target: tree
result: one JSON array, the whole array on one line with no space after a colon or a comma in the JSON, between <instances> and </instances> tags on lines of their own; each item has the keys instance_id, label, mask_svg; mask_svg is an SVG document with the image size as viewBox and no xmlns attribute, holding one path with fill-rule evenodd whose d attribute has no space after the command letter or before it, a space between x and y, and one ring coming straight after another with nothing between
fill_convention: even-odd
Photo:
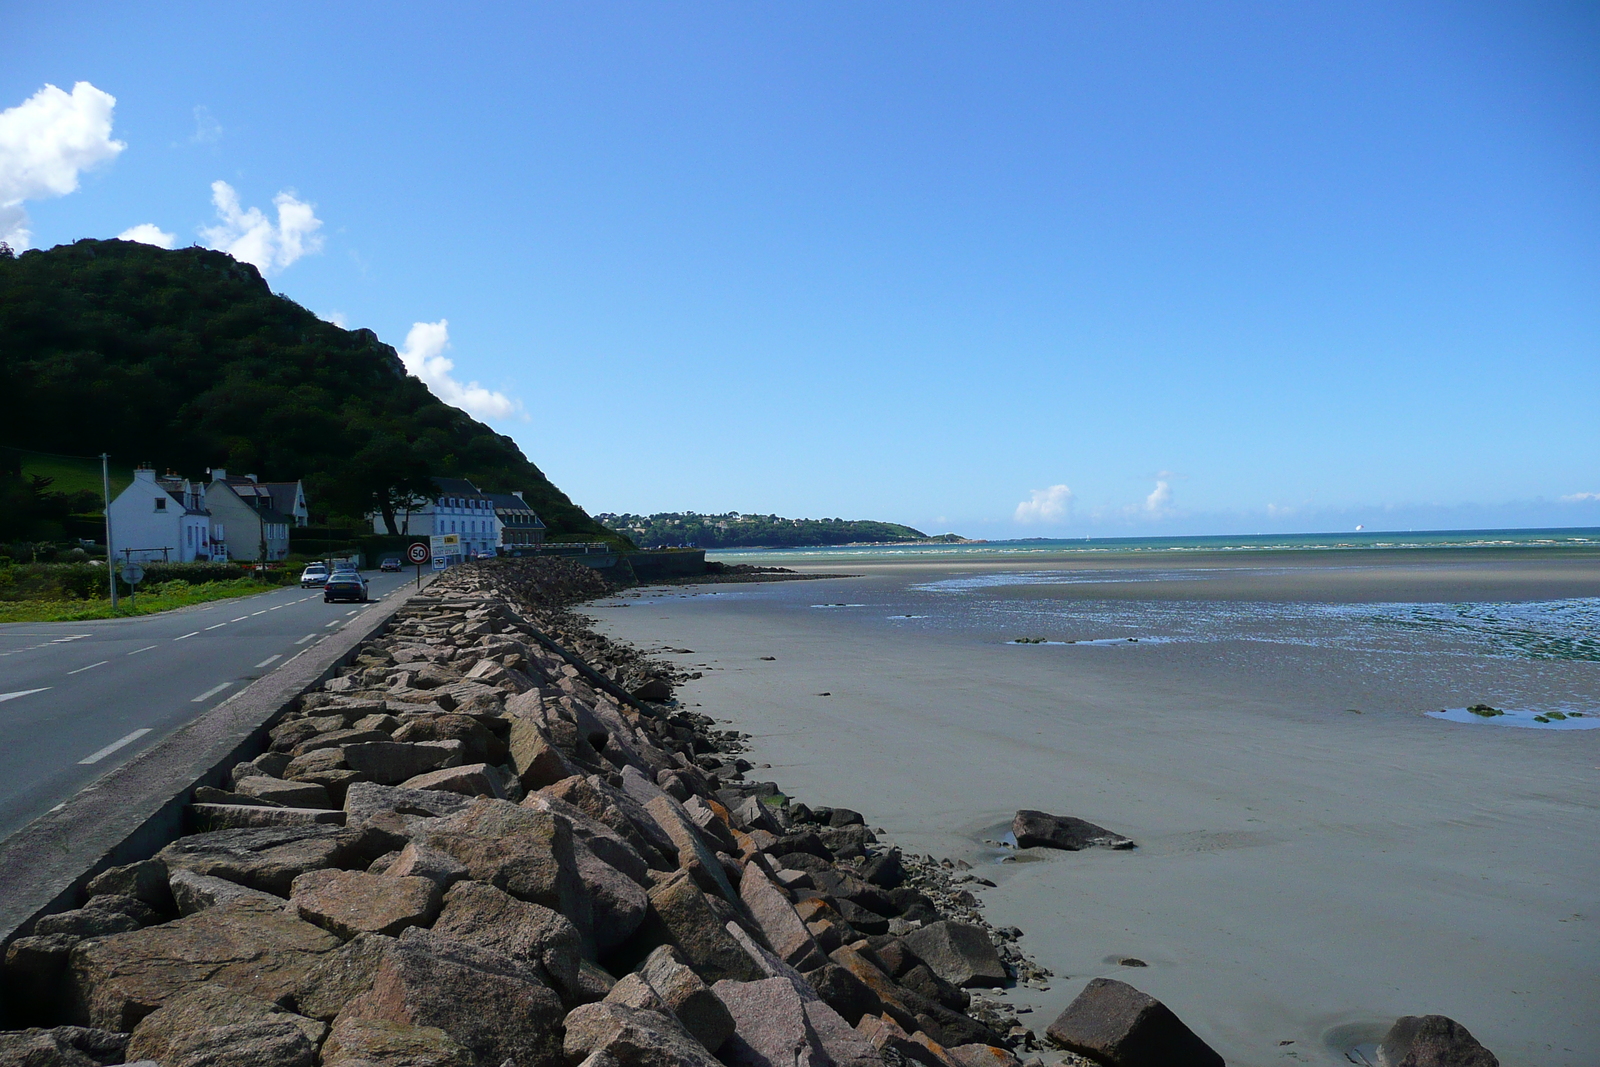
<instances>
[{"instance_id":1,"label":"tree","mask_svg":"<svg viewBox=\"0 0 1600 1067\"><path fill-rule=\"evenodd\" d=\"M377 511L383 518L389 535L400 534L395 512L417 506L417 501L435 496L438 491L428 464L404 439L394 433L381 433L373 436L365 447L352 457L344 471L336 475L337 482L342 484L336 491L355 513Z\"/></svg>"}]
</instances>

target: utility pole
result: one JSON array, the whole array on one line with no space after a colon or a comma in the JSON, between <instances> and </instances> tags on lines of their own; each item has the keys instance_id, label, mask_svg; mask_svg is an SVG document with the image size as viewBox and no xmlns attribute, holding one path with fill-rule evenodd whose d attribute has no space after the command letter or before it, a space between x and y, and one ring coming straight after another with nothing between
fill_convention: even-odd
<instances>
[{"instance_id":1,"label":"utility pole","mask_svg":"<svg viewBox=\"0 0 1600 1067\"><path fill-rule=\"evenodd\" d=\"M114 611L118 604L112 535L112 521L109 508L111 500L109 493L109 454L102 453L102 472L106 544L106 561L110 602Z\"/></svg>"}]
</instances>

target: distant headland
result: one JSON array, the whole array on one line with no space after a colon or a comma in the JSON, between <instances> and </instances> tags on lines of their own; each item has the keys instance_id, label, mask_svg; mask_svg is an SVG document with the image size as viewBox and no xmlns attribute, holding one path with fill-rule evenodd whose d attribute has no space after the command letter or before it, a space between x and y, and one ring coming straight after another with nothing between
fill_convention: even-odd
<instances>
[{"instance_id":1,"label":"distant headland","mask_svg":"<svg viewBox=\"0 0 1600 1067\"><path fill-rule=\"evenodd\" d=\"M703 548L810 547L871 543L968 543L968 539L952 533L932 536L905 525L872 520L816 519L794 519L777 516L739 513L709 514L683 512L646 515L599 513L593 517L604 526L633 540L641 549L685 545Z\"/></svg>"}]
</instances>

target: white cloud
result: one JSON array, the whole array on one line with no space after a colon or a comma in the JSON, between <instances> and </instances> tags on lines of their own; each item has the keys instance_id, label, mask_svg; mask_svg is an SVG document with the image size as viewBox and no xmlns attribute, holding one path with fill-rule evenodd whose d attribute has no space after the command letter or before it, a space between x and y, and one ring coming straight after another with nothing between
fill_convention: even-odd
<instances>
[{"instance_id":1,"label":"white cloud","mask_svg":"<svg viewBox=\"0 0 1600 1067\"><path fill-rule=\"evenodd\" d=\"M451 375L455 363L443 353L449 348L448 321L442 319L436 323L414 323L399 354L406 370L421 380L441 400L475 415L489 418L514 416L527 417L520 403L499 392L488 390L475 381L462 384Z\"/></svg>"},{"instance_id":2,"label":"white cloud","mask_svg":"<svg viewBox=\"0 0 1600 1067\"><path fill-rule=\"evenodd\" d=\"M1169 481L1162 479L1158 479L1154 489L1147 497L1145 503L1145 511L1152 516L1163 516L1171 512L1172 492Z\"/></svg>"},{"instance_id":3,"label":"white cloud","mask_svg":"<svg viewBox=\"0 0 1600 1067\"><path fill-rule=\"evenodd\" d=\"M343 312L335 310L318 316L324 320L343 329L348 328L348 323L347 316Z\"/></svg>"},{"instance_id":4,"label":"white cloud","mask_svg":"<svg viewBox=\"0 0 1600 1067\"><path fill-rule=\"evenodd\" d=\"M23 103L0 113L0 239L20 250L30 246L32 236L23 202L67 195L78 189L80 173L115 158L127 145L110 138L115 98L87 82L77 82L70 94L49 83Z\"/></svg>"},{"instance_id":5,"label":"white cloud","mask_svg":"<svg viewBox=\"0 0 1600 1067\"><path fill-rule=\"evenodd\" d=\"M1066 517L1070 510L1073 493L1067 485L1059 484L1042 490L1031 490L1031 499L1020 502L1014 511L1014 521L1021 523L1029 523L1059 520Z\"/></svg>"},{"instance_id":6,"label":"white cloud","mask_svg":"<svg viewBox=\"0 0 1600 1067\"><path fill-rule=\"evenodd\" d=\"M197 105L193 110L196 126L195 130L190 139L194 143L213 144L220 140L224 129L204 105Z\"/></svg>"},{"instance_id":7,"label":"white cloud","mask_svg":"<svg viewBox=\"0 0 1600 1067\"><path fill-rule=\"evenodd\" d=\"M175 243L176 235L162 231L157 225L150 223L143 223L130 228L117 235L118 239L152 245L166 249L171 249Z\"/></svg>"},{"instance_id":8,"label":"white cloud","mask_svg":"<svg viewBox=\"0 0 1600 1067\"><path fill-rule=\"evenodd\" d=\"M286 268L303 256L321 252L324 239L317 232L323 222L315 217L313 205L301 201L290 192L280 192L274 197L278 218L276 227L259 208L242 209L237 192L225 181L212 182L212 197L221 225L201 229L201 233L211 247L228 253L241 261L251 263L264 273Z\"/></svg>"},{"instance_id":9,"label":"white cloud","mask_svg":"<svg viewBox=\"0 0 1600 1067\"><path fill-rule=\"evenodd\" d=\"M1560 500L1565 503L1600 502L1600 493L1594 492L1581 492L1562 496Z\"/></svg>"}]
</instances>

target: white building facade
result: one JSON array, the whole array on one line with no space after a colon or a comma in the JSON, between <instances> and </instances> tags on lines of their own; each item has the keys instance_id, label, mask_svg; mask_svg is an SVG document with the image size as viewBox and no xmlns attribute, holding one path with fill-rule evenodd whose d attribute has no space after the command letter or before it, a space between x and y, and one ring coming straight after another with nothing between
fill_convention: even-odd
<instances>
[{"instance_id":1,"label":"white building facade","mask_svg":"<svg viewBox=\"0 0 1600 1067\"><path fill-rule=\"evenodd\" d=\"M142 467L134 470L134 481L111 502L112 559L142 562L190 562L213 559L216 547L212 539L212 522L206 503L205 487L173 474L158 478L153 469Z\"/></svg>"},{"instance_id":2,"label":"white building facade","mask_svg":"<svg viewBox=\"0 0 1600 1067\"><path fill-rule=\"evenodd\" d=\"M455 534L460 536L463 555L494 555L500 539L499 523L492 499L465 478L435 478L438 494L414 508L397 510L396 523L401 534L420 536ZM388 530L381 514L375 512L371 516L374 533L387 534Z\"/></svg>"}]
</instances>

